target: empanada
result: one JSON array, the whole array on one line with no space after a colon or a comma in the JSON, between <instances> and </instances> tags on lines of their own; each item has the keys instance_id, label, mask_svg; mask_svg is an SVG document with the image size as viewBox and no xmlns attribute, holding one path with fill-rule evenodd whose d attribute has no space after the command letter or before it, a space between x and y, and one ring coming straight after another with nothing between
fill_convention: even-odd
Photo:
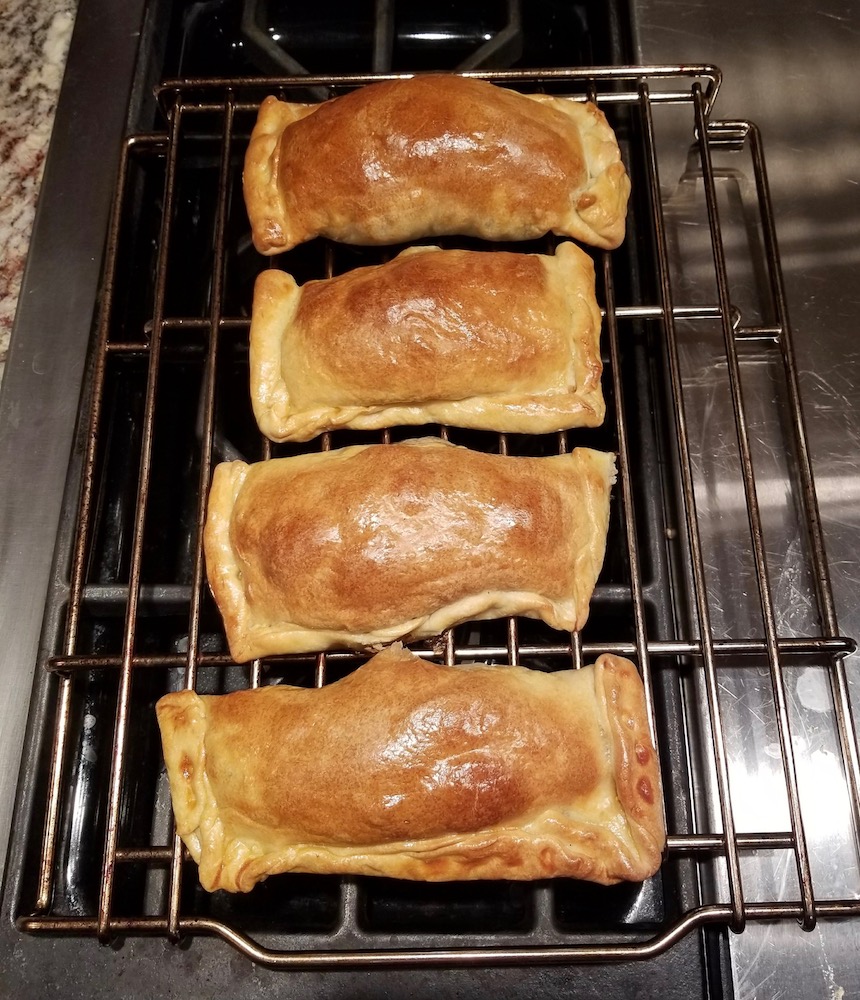
<instances>
[{"instance_id":1,"label":"empanada","mask_svg":"<svg viewBox=\"0 0 860 1000\"><path fill-rule=\"evenodd\" d=\"M255 246L262 254L280 253L319 235L352 244L394 244L428 236L458 234L493 240L528 240L552 232L607 249L617 247L623 239L630 186L614 133L602 112L593 104L539 94L524 95L478 80L448 75L427 75L401 80L374 83L320 104L284 103L270 96L262 104L245 159L244 192Z\"/></svg>"},{"instance_id":2,"label":"empanada","mask_svg":"<svg viewBox=\"0 0 860 1000\"><path fill-rule=\"evenodd\" d=\"M276 269L261 272L255 288L250 340L251 396L258 427L273 441L306 440L321 432L341 428L368 429L433 422L504 432L543 433L602 423L605 407L600 382L602 367L599 348L601 318L594 294L594 268L591 259L572 243L563 243L553 256L413 247L386 264L357 269L333 278L298 286L290 275Z\"/></svg>"},{"instance_id":3,"label":"empanada","mask_svg":"<svg viewBox=\"0 0 860 1000\"><path fill-rule=\"evenodd\" d=\"M475 665L447 667L426 663L395 645L343 679L319 689L273 686L218 696L199 696L191 690L168 694L158 702L157 710L178 832L198 864L201 884L208 890L248 891L270 875L287 871L379 875L418 880L493 879L522 880L569 876L606 884L647 878L658 869L665 842L659 765L647 729L643 686L634 666L620 657L602 655L593 667L549 673L519 667Z\"/></svg>"},{"instance_id":4,"label":"empanada","mask_svg":"<svg viewBox=\"0 0 860 1000\"><path fill-rule=\"evenodd\" d=\"M238 461L217 466L210 493L204 539L208 579L224 620L230 651L237 662L272 654L323 650L336 646L366 648L398 639L432 636L461 621L519 615L541 618L555 629L581 629L605 552L614 456L587 449L545 458L513 457L479 453L431 437L389 445L362 445L248 465Z\"/></svg>"}]
</instances>

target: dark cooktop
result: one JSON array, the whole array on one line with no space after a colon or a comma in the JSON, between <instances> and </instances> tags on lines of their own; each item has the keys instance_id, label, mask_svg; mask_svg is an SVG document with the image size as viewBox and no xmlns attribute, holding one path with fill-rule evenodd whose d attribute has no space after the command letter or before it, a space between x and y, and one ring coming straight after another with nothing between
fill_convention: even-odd
<instances>
[{"instance_id":1,"label":"dark cooktop","mask_svg":"<svg viewBox=\"0 0 860 1000\"><path fill-rule=\"evenodd\" d=\"M624 4L535 2L305 5L229 0L181 4L152 0L144 10L136 68L114 66L133 139L125 143L93 339L44 628L3 906L5 958L0 963L7 995L90 997L122 995L341 996L729 996L724 927L738 915L735 900L707 913L700 904L715 855L735 880L739 849L760 835L735 840L728 810L709 829L694 828L692 794L703 741L719 757L720 722L691 718L685 683L692 657L711 665L708 696L716 706L714 656L683 617L699 586L676 565L666 539L675 537L693 496L675 443L679 400L673 328L659 322L668 269L654 163L652 117L668 103L683 105L693 135L695 114L706 115L717 76L679 68L636 74L541 70L629 63L629 28ZM450 642L460 660L479 647L483 657L552 671L609 649L638 657L649 682L664 776L671 849L660 874L644 884L606 888L573 882L414 884L391 880L288 875L270 879L246 896L204 893L175 844L152 704L193 670L200 690L219 691L280 680L304 685L337 678L359 662L350 654L282 658L247 669L229 661L220 621L203 582L199 551L201 502L212 461L290 454L296 446L269 446L255 429L247 397L247 332L251 287L266 262L251 248L241 194L241 162L257 103L269 89L313 99L352 87L331 74L478 68L519 70L505 85L597 98L616 129L635 189L627 241L615 254L596 254L599 300L606 309L604 356L608 417L604 428L535 437L449 431L451 440L482 450L547 455L580 444L617 451L621 467L605 565L582 636L561 636L532 621L476 623L456 628ZM379 252L316 241L292 252L285 263L301 281L374 261ZM96 96L108 86L79 37L69 63L80 93ZM98 0L82 0L78 25L99 28ZM796 831L759 839L776 850L798 849ZM305 72L314 80L271 84L247 78ZM379 435L338 433L327 446L379 439ZM735 643L744 656L766 658L764 642ZM573 964L555 964L548 949L571 950ZM820 649L815 637L791 647L798 656ZM320 953L332 967L343 957L343 971L316 971ZM92 100L83 111L97 117L105 107ZM130 588L137 598L136 614L128 616ZM271 970L279 955L293 969ZM551 241L524 248L551 250Z\"/></svg>"}]
</instances>

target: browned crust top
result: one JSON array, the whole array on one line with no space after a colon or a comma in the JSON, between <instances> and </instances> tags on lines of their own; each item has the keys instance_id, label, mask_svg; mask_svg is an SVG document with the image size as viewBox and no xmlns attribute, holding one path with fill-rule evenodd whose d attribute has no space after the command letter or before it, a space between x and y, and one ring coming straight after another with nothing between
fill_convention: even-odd
<instances>
[{"instance_id":1,"label":"browned crust top","mask_svg":"<svg viewBox=\"0 0 860 1000\"><path fill-rule=\"evenodd\" d=\"M563 114L551 107L523 100L522 96L478 80L434 75L369 85L322 105L313 113L290 127L280 150L278 179L288 213L304 231L325 233L345 220L372 217L378 225L402 226L400 218L420 192L423 200L444 199L435 211L442 215L544 218L539 230L548 231L557 216L569 210L571 191L582 188L586 175L580 139ZM319 198L320 178L325 177L326 198Z\"/></svg>"},{"instance_id":2,"label":"browned crust top","mask_svg":"<svg viewBox=\"0 0 860 1000\"><path fill-rule=\"evenodd\" d=\"M592 524L580 525L573 512L592 484L574 468L540 459L508 458L453 447L431 448L393 445L366 447L341 460L297 466L289 461L253 465L233 509L230 533L233 549L257 613L279 620L288 608L290 620L309 628L343 629L362 632L424 615L475 592L496 590L537 592L554 599L569 596L575 588L575 553L586 543Z\"/></svg>"},{"instance_id":3,"label":"browned crust top","mask_svg":"<svg viewBox=\"0 0 860 1000\"><path fill-rule=\"evenodd\" d=\"M614 134L598 107L543 95L523 95L482 81L448 75L426 75L404 80L375 83L318 105L290 104L269 97L263 102L245 159L244 190L255 245L262 254L279 253L318 235L354 244L393 244L425 236L460 233L492 240L530 240L551 231L606 248L618 247L624 235L629 183Z\"/></svg>"},{"instance_id":4,"label":"browned crust top","mask_svg":"<svg viewBox=\"0 0 860 1000\"><path fill-rule=\"evenodd\" d=\"M306 283L295 318L294 351L313 358L331 376L330 405L349 404L366 395L368 383L374 386L373 399L378 403L441 399L463 399L473 394L551 388L550 373L561 383L571 365L570 335L571 311L549 285L542 259L535 255L457 251L429 252L403 254L387 264L353 271L330 280Z\"/></svg>"},{"instance_id":5,"label":"browned crust top","mask_svg":"<svg viewBox=\"0 0 860 1000\"><path fill-rule=\"evenodd\" d=\"M425 663L397 646L388 648L349 677L318 690L274 687L205 698L188 691L167 695L157 705L178 827L199 863L204 887L246 891L266 875L287 870L366 873L416 879L581 877L604 883L648 877L659 866L665 841L657 757L648 737L644 693L635 666L618 657L602 657L595 667L549 674L517 667L443 667ZM654 796L642 794L646 781Z\"/></svg>"},{"instance_id":6,"label":"browned crust top","mask_svg":"<svg viewBox=\"0 0 860 1000\"><path fill-rule=\"evenodd\" d=\"M564 702L568 677L548 678L543 685L528 687L518 672L499 668L451 669L420 661L407 651L387 652L343 680L318 690L271 688L205 700L207 715L207 767L212 789L221 809L265 828L292 831L315 843L363 845L427 839L450 833L469 833L538 812L559 802L583 800L594 790L600 777L599 732L588 698L572 707ZM250 768L241 778L235 768L246 761L269 761L271 769ZM271 782L270 772L290 774L288 780Z\"/></svg>"}]
</instances>

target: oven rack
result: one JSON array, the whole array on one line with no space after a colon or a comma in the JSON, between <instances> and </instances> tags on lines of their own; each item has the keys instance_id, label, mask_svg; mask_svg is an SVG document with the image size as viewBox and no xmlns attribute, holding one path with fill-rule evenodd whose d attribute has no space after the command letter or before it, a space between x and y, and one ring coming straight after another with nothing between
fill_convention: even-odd
<instances>
[{"instance_id":1,"label":"oven rack","mask_svg":"<svg viewBox=\"0 0 860 1000\"><path fill-rule=\"evenodd\" d=\"M360 880L338 878L329 930L282 936L265 927L260 934L193 908L195 870L174 832L165 833L164 778L145 805L152 833L140 838L135 765L142 726L135 687L144 686L150 701L169 686L260 685L272 671L301 671L317 686L357 661L349 652L273 658L238 669L206 631L207 600L202 546L206 494L214 461L235 455L235 446L219 421L226 387L222 372L235 364L250 323L234 288L252 289L242 270L265 265L234 232L242 154L259 100L269 92L302 100L310 93L336 94L383 76L171 81L157 89L166 131L130 135L124 146L109 234L81 457L80 493L65 541L70 564L63 628L44 645L53 726L45 753L43 808L31 831L34 877L24 881L16 922L27 933L94 935L103 941L131 934L218 935L256 962L280 968L612 962L656 956L696 929L717 925L740 931L749 920L795 919L810 930L819 919L860 915L854 887L834 895L815 891L785 673L794 663L812 664L827 677L841 768L850 805L854 852L860 852L860 762L843 658L856 644L838 631L804 422L761 138L752 122L710 120L721 73L708 65L468 73L504 85L594 100L610 115L624 147L636 194L627 246L616 254L595 252L604 323L608 434L619 458L613 531L624 567L594 593L605 612L584 636L537 633L515 618L488 639L461 626L416 652L451 662L472 658L577 666L602 651L631 656L643 675L653 736L663 758L669 826L666 868L681 880L675 907L664 902L642 919L594 928L561 917L553 885L530 886L523 927L506 927L493 938L476 932L379 934L366 928ZM712 623L706 543L703 539L680 326L716 330L726 370L759 611L757 633L743 638L722 634ZM779 630L744 383L744 348L753 342L779 363L785 398L779 408L792 454L792 488L802 526L818 624L799 635ZM751 664L761 665L770 686L789 819L782 829L737 829L720 678ZM184 355L198 359L200 405L186 412L198 445L187 580L153 580L146 554L160 528L152 512L159 486L153 454L176 381L167 372ZM707 216L714 294L709 302L680 304L669 243L659 162L660 118L669 108L686 116L686 138ZM749 323L735 303L721 221L719 155L751 158L768 316ZM139 368L140 429L124 450L135 493L123 557L112 575L99 572L99 535L109 514L102 489L112 461L108 444L122 439L110 386L128 361ZM108 689L96 724L105 726L110 754L101 785L96 839L76 832L69 776L81 773L80 749L92 717L80 708L93 682ZM196 197L185 176L198 176L213 189L212 238L200 266L204 291L195 298L172 286L176 254L187 254L180 221L193 211ZM123 264L130 206L142 204L153 173L162 187L149 235L155 267L149 276ZM796 874L797 892L758 899L745 891L743 860L762 852L784 852ZM99 852L97 898L93 907L71 905L64 868L75 836ZM630 395L646 369L666 401L664 437L644 446L636 435L648 412ZM342 266L343 249L321 242L307 254L309 276L329 276ZM184 619L184 640L166 649L150 637L148 622L160 615ZM616 261L624 251L653 271L653 282L619 279ZM113 641L97 642L91 621L106 609L121 625ZM143 872L142 906L130 912L123 877L130 869ZM504 452L523 446L511 436L495 435L480 444ZM552 449L568 450L577 431L550 436ZM135 324L129 303L137 296L148 320ZM257 459L283 453L259 438ZM646 901L662 893L659 879L643 889ZM706 780L690 779L700 756ZM333 447L331 434L305 447ZM657 490L642 499L643 478ZM711 805L698 801L705 784Z\"/></svg>"}]
</instances>

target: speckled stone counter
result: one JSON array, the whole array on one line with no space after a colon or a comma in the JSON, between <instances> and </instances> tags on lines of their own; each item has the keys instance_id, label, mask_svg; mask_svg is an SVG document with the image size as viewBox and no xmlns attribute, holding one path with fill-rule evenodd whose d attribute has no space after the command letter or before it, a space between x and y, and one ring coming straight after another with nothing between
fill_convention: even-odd
<instances>
[{"instance_id":1,"label":"speckled stone counter","mask_svg":"<svg viewBox=\"0 0 860 1000\"><path fill-rule=\"evenodd\" d=\"M42 175L42 169L50 137L57 100L74 19L75 3L70 0L0 0L0 22L3 38L0 48L0 380L4 368Z\"/></svg>"}]
</instances>

